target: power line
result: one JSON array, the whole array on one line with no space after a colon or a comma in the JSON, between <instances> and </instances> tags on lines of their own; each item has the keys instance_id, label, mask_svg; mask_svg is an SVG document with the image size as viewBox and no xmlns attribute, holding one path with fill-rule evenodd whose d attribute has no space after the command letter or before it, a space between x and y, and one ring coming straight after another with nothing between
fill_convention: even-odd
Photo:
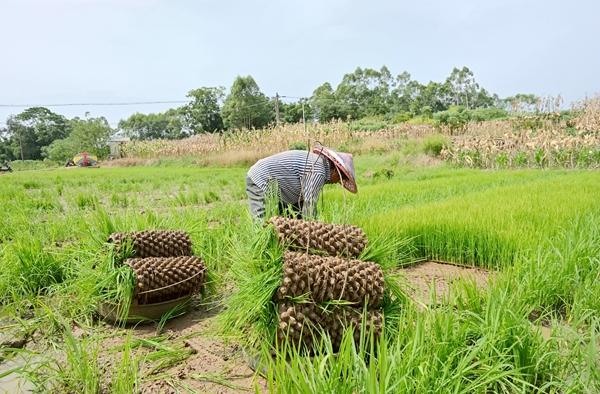
<instances>
[{"instance_id":1,"label":"power line","mask_svg":"<svg viewBox=\"0 0 600 394\"><path fill-rule=\"evenodd\" d=\"M163 101L144 101L122 102L101 102L67 103L45 104L0 104L0 107L5 108L37 107L56 107L79 106L119 106L142 105L165 104L178 104L187 103L190 101L182 100L165 100Z\"/></svg>"}]
</instances>

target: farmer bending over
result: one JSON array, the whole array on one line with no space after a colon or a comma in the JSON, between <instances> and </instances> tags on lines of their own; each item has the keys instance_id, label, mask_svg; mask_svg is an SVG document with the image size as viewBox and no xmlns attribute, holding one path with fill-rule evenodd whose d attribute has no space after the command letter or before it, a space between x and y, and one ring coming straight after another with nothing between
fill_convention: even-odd
<instances>
[{"instance_id":1,"label":"farmer bending over","mask_svg":"<svg viewBox=\"0 0 600 394\"><path fill-rule=\"evenodd\" d=\"M246 181L246 189L249 200L250 212L255 219L263 219L265 214L265 207L267 199L271 196L278 202L278 210L281 215L291 211L292 216L300 218L314 218L316 214L317 201L324 184L340 183L348 190L353 193L357 192L352 155L347 153L337 152L328 148L317 146L312 152L297 150L285 151L260 160L251 167L247 174Z\"/></svg>"}]
</instances>

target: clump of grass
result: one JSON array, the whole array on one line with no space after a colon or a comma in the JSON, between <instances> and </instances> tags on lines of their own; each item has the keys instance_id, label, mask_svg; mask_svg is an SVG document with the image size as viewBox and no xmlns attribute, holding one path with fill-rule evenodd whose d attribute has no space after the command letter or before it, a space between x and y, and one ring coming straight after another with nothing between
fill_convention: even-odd
<instances>
[{"instance_id":1,"label":"clump of grass","mask_svg":"<svg viewBox=\"0 0 600 394\"><path fill-rule=\"evenodd\" d=\"M429 135L424 138L422 142L422 148L424 153L435 157L439 157L443 149L448 147L450 144L450 139L446 135L438 134L432 134L434 135Z\"/></svg>"},{"instance_id":2,"label":"clump of grass","mask_svg":"<svg viewBox=\"0 0 600 394\"><path fill-rule=\"evenodd\" d=\"M128 335L125 341L119 363L115 367L112 373L112 377L110 386L113 393L133 393L139 391L139 359L132 353L132 340L130 335Z\"/></svg>"},{"instance_id":3,"label":"clump of grass","mask_svg":"<svg viewBox=\"0 0 600 394\"><path fill-rule=\"evenodd\" d=\"M200 196L196 190L190 192L186 192L180 191L175 197L175 201L174 199L175 204L180 206L197 205L201 202L201 200Z\"/></svg>"},{"instance_id":4,"label":"clump of grass","mask_svg":"<svg viewBox=\"0 0 600 394\"><path fill-rule=\"evenodd\" d=\"M28 237L14 240L3 252L4 267L0 272L0 303L5 304L9 302L15 302L25 297L37 296L47 292L50 287L63 281L66 276L66 268L63 261L38 239Z\"/></svg>"},{"instance_id":5,"label":"clump of grass","mask_svg":"<svg viewBox=\"0 0 600 394\"><path fill-rule=\"evenodd\" d=\"M219 201L220 199L219 195L213 191L207 191L203 193L203 198L204 202L208 204Z\"/></svg>"},{"instance_id":6,"label":"clump of grass","mask_svg":"<svg viewBox=\"0 0 600 394\"><path fill-rule=\"evenodd\" d=\"M120 207L125 208L129 206L129 200L127 195L123 193L113 193L111 196L111 205L114 207Z\"/></svg>"},{"instance_id":7,"label":"clump of grass","mask_svg":"<svg viewBox=\"0 0 600 394\"><path fill-rule=\"evenodd\" d=\"M22 183L23 188L26 190L38 189L42 187L42 186L39 182L33 181L26 181Z\"/></svg>"},{"instance_id":8,"label":"clump of grass","mask_svg":"<svg viewBox=\"0 0 600 394\"><path fill-rule=\"evenodd\" d=\"M100 385L102 373L98 358L100 348L97 342L92 338L76 338L67 323L57 321L61 328L62 341L57 352L51 351L44 354L32 354L32 362L26 364L17 372L26 378L41 392L81 393L88 394L95 394L100 392Z\"/></svg>"},{"instance_id":9,"label":"clump of grass","mask_svg":"<svg viewBox=\"0 0 600 394\"><path fill-rule=\"evenodd\" d=\"M98 198L94 195L87 193L80 193L76 195L75 199L75 203L77 207L81 210L86 209L93 209L97 207L99 203Z\"/></svg>"}]
</instances>

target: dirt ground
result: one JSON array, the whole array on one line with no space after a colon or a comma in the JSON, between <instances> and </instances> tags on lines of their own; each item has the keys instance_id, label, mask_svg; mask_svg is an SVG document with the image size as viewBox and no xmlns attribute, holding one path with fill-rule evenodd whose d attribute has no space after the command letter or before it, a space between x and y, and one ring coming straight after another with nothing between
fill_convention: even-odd
<instances>
[{"instance_id":1,"label":"dirt ground","mask_svg":"<svg viewBox=\"0 0 600 394\"><path fill-rule=\"evenodd\" d=\"M407 291L414 300L422 304L440 303L444 298L448 296L451 284L459 280L473 280L479 288L484 288L488 285L488 280L493 276L493 272L483 269L430 261L424 261L399 270L408 281ZM432 299L433 291L435 291L435 301Z\"/></svg>"},{"instance_id":2,"label":"dirt ground","mask_svg":"<svg viewBox=\"0 0 600 394\"><path fill-rule=\"evenodd\" d=\"M168 322L160 334L169 338L164 344L170 346L185 344L191 355L182 362L153 374L146 374L142 370L143 384L140 390L145 393L174 393L178 392L235 393L259 390L266 392L265 381L250 368L249 360L241 348L236 344L227 342L211 334L211 326L215 319L218 311L199 304L193 307L189 313ZM433 303L432 292L435 288L435 302L439 303L448 293L452 283L462 278L472 280L480 287L485 287L493 273L484 269L465 267L428 261L400 269L407 282L407 290L411 297L423 305ZM74 326L73 332L76 336L97 335L101 332L105 338L102 345L103 350L100 355L100 362L104 371L113 371L121 356L119 352L104 351L116 348L123 344L128 332L137 338L153 338L157 336L157 324L141 325L134 328L115 328L105 323L91 331ZM0 392L13 389L18 381L6 379L0 383ZM16 392L27 392L27 384L23 391ZM136 348L136 352L144 351Z\"/></svg>"},{"instance_id":3,"label":"dirt ground","mask_svg":"<svg viewBox=\"0 0 600 394\"><path fill-rule=\"evenodd\" d=\"M266 387L263 379L250 368L249 361L240 346L226 341L211 334L211 327L216 316L216 310L210 310L203 306L197 306L188 313L168 322L161 333L169 337L168 345L182 341L192 354L184 361L172 367L163 370L145 380L140 390L145 393L165 393L192 392L223 394L255 391L256 386L266 392ZM156 336L156 324L135 327L135 337L150 338ZM113 347L123 340L118 337L114 337L105 344Z\"/></svg>"},{"instance_id":4,"label":"dirt ground","mask_svg":"<svg viewBox=\"0 0 600 394\"><path fill-rule=\"evenodd\" d=\"M122 346L129 335L134 341L139 338L153 340L158 336L167 338L160 344L172 348L184 348L190 355L184 360L168 368L161 368L154 373L148 370L156 365L144 365L140 372L141 382L140 393L213 393L217 394L236 393L260 390L266 392L265 381L249 367L250 360L238 345L226 341L211 334L211 327L216 317L217 311L200 304L192 306L189 312L168 322L161 331L157 333L157 324L153 323L123 328L118 328L106 323L100 323L91 327L72 326L72 334L79 339L88 337L101 338L98 364L102 373L101 392L110 392L111 374L118 368L122 355ZM13 373L0 378L0 393L33 393L34 386L21 377ZM14 368L23 367L27 362L24 358L16 357L0 361L0 376ZM139 347L132 350L132 355L143 357L155 349ZM42 354L46 351L40 345L29 341L24 347Z\"/></svg>"}]
</instances>

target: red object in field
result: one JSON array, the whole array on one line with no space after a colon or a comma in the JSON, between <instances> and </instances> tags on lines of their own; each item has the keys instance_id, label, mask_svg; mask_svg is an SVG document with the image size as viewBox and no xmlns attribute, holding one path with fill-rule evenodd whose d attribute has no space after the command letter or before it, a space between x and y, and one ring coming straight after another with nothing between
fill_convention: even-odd
<instances>
[{"instance_id":1,"label":"red object in field","mask_svg":"<svg viewBox=\"0 0 600 394\"><path fill-rule=\"evenodd\" d=\"M87 152L81 152L73 158L73 162L78 166L83 167L92 167L97 165L97 157L93 155L91 155Z\"/></svg>"}]
</instances>

